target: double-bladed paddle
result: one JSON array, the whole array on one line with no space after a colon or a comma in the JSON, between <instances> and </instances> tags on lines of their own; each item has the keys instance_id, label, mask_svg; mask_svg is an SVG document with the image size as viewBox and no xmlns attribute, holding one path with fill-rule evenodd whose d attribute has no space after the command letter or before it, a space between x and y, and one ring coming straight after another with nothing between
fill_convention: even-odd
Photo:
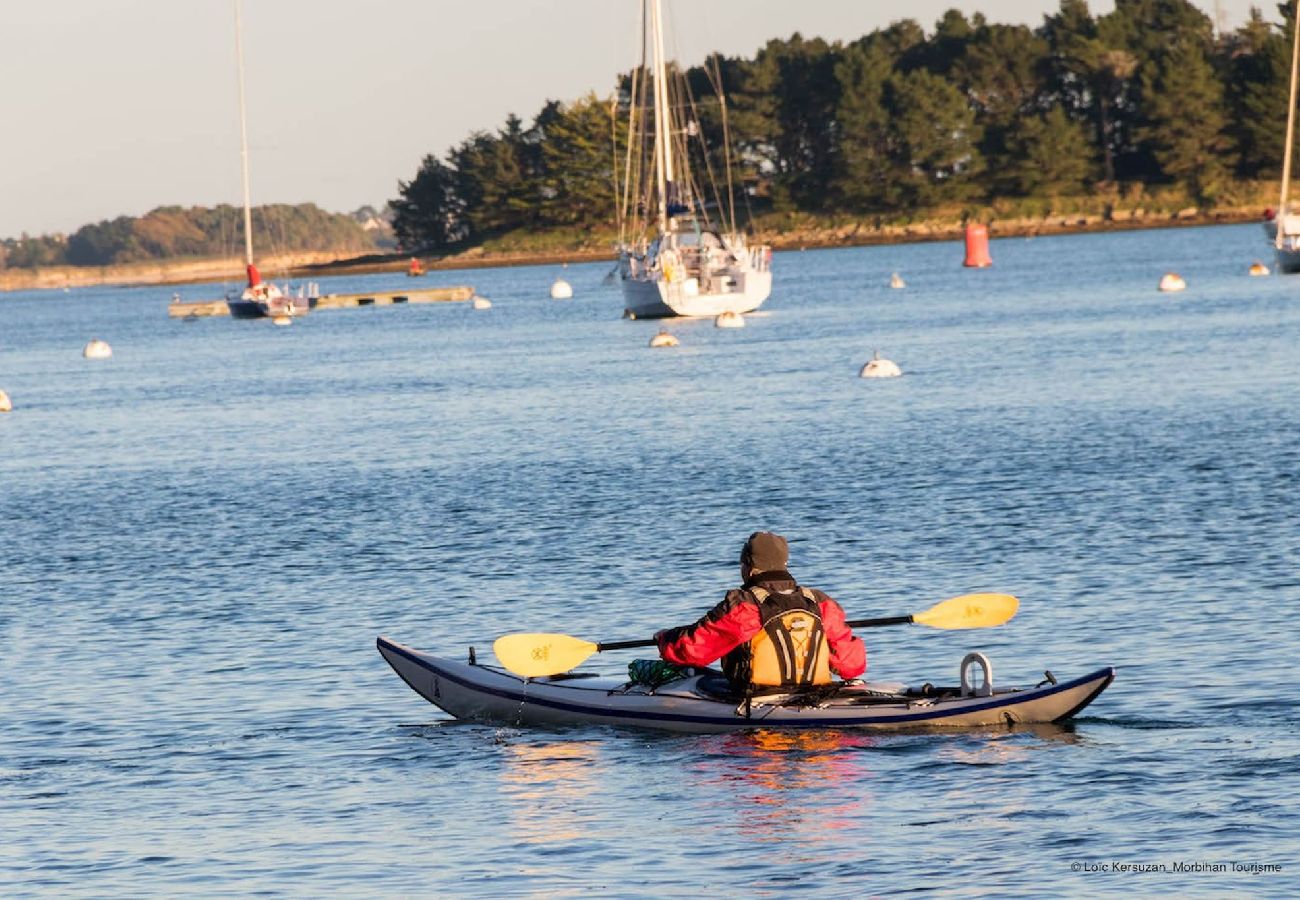
<instances>
[{"instance_id":1,"label":"double-bladed paddle","mask_svg":"<svg viewBox=\"0 0 1300 900\"><path fill-rule=\"evenodd\" d=\"M503 666L510 671L525 677L539 677L559 674L572 670L596 652L654 646L654 639L594 643L564 634L534 633L519 633L504 636L493 642L494 653ZM1014 596L994 593L974 593L947 599L922 612L903 616L854 620L847 623L851 628L871 628L915 623L941 629L967 629L998 626L1011 619L1018 609L1018 601Z\"/></svg>"}]
</instances>

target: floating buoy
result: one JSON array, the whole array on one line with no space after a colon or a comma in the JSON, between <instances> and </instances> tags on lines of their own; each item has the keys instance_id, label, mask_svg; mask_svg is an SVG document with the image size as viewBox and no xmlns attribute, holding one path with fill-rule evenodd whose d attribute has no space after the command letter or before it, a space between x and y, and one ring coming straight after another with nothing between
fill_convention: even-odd
<instances>
[{"instance_id":1,"label":"floating buoy","mask_svg":"<svg viewBox=\"0 0 1300 900\"><path fill-rule=\"evenodd\" d=\"M890 288L897 289L901 289L906 287L905 282L897 272L892 274L889 284Z\"/></svg>"},{"instance_id":2,"label":"floating buoy","mask_svg":"<svg viewBox=\"0 0 1300 900\"><path fill-rule=\"evenodd\" d=\"M744 327L745 323L744 317L740 313L733 311L727 311L718 315L715 319L715 327L724 328L739 328Z\"/></svg>"},{"instance_id":3,"label":"floating buoy","mask_svg":"<svg viewBox=\"0 0 1300 900\"><path fill-rule=\"evenodd\" d=\"M1161 279L1159 283L1159 290L1163 292L1177 292L1186 289L1186 283L1182 277L1175 273L1170 272L1165 274Z\"/></svg>"},{"instance_id":4,"label":"floating buoy","mask_svg":"<svg viewBox=\"0 0 1300 900\"><path fill-rule=\"evenodd\" d=\"M966 226L965 235L966 254L963 266L981 268L991 266L992 263L988 247L988 234L987 227L982 224L971 223Z\"/></svg>"},{"instance_id":5,"label":"floating buoy","mask_svg":"<svg viewBox=\"0 0 1300 900\"><path fill-rule=\"evenodd\" d=\"M490 309L492 305L491 301L484 297L475 295L472 300L472 305L475 310L483 310Z\"/></svg>"},{"instance_id":6,"label":"floating buoy","mask_svg":"<svg viewBox=\"0 0 1300 900\"><path fill-rule=\"evenodd\" d=\"M677 338L665 330L661 330L651 338L649 345L651 348L672 347L678 346L679 342Z\"/></svg>"},{"instance_id":7,"label":"floating buoy","mask_svg":"<svg viewBox=\"0 0 1300 900\"><path fill-rule=\"evenodd\" d=\"M278 314L272 317L272 323L277 326L287 326L293 323L292 316L285 314Z\"/></svg>"},{"instance_id":8,"label":"floating buoy","mask_svg":"<svg viewBox=\"0 0 1300 900\"><path fill-rule=\"evenodd\" d=\"M550 290L550 295L552 299L570 299L573 295L572 286L566 281L557 277Z\"/></svg>"},{"instance_id":9,"label":"floating buoy","mask_svg":"<svg viewBox=\"0 0 1300 900\"><path fill-rule=\"evenodd\" d=\"M5 391L0 390L0 413L6 413L12 411L12 403L9 397Z\"/></svg>"},{"instance_id":10,"label":"floating buoy","mask_svg":"<svg viewBox=\"0 0 1300 900\"><path fill-rule=\"evenodd\" d=\"M1250 276L1265 276L1270 274L1269 268L1260 261L1253 262L1248 271Z\"/></svg>"},{"instance_id":11,"label":"floating buoy","mask_svg":"<svg viewBox=\"0 0 1300 900\"><path fill-rule=\"evenodd\" d=\"M898 365L887 359L881 359L878 350L873 352L873 358L866 363L860 373L861 378L880 378L901 376L902 372Z\"/></svg>"},{"instance_id":12,"label":"floating buoy","mask_svg":"<svg viewBox=\"0 0 1300 900\"><path fill-rule=\"evenodd\" d=\"M106 359L112 357L112 347L106 342L99 339L91 339L83 349L83 357L89 359Z\"/></svg>"}]
</instances>

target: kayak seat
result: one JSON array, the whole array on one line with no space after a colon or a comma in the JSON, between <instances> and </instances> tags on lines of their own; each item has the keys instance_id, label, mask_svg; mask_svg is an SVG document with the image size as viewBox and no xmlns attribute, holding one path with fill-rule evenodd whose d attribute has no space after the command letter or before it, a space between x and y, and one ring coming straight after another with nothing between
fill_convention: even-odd
<instances>
[{"instance_id":1,"label":"kayak seat","mask_svg":"<svg viewBox=\"0 0 1300 900\"><path fill-rule=\"evenodd\" d=\"M727 677L720 671L712 669L705 669L695 686L695 690L699 693L709 697L728 702L739 702L743 697L743 693L735 688Z\"/></svg>"}]
</instances>

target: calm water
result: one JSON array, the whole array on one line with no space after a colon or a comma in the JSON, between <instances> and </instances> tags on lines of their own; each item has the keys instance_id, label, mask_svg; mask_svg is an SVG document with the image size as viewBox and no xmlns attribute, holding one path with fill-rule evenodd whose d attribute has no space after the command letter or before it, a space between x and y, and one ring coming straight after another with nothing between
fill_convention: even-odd
<instances>
[{"instance_id":1,"label":"calm water","mask_svg":"<svg viewBox=\"0 0 1300 900\"><path fill-rule=\"evenodd\" d=\"M1300 658L1300 278L1247 278L1247 265L1268 252L1254 226L994 241L995 269L965 272L955 243L777 254L774 296L740 331L674 322L680 349L648 350L657 323L624 321L604 263L569 267L574 301L547 299L556 266L433 274L430 283L471 283L495 304L488 312L457 305L323 311L284 329L261 322L168 320L169 287L0 295L0 382L18 409L0 420L0 823L0 884L5 894L585 895L865 895L928 888L964 895L1294 894L1300 870L1300 713L1293 685ZM1022 597L1020 615L995 631L876 630L867 634L871 675L887 680L951 680L967 650L986 651L998 682L1023 684L1116 664L1119 679L1072 727L971 733L676 736L591 729L543 732L453 723L407 688L373 649L376 634L456 657L509 631L559 630L593 639L632 639L696 617L733 581L739 543L758 527L790 535L795 574L839 598L852 617L913 613L953 594L994 589ZM900 380L858 379L874 348L904 368ZM324 281L327 292L408 283L399 275ZM93 336L112 343L113 360L85 361L79 350ZM1181 296L1154 290L1167 269L1188 279ZM1172 871L1176 862L1226 864L1227 873ZM1114 872L1115 863L1167 867L1169 872ZM1281 866L1281 874L1232 871L1233 864ZM630 655L595 660L612 672ZM885 287L897 269L908 289Z\"/></svg>"}]
</instances>

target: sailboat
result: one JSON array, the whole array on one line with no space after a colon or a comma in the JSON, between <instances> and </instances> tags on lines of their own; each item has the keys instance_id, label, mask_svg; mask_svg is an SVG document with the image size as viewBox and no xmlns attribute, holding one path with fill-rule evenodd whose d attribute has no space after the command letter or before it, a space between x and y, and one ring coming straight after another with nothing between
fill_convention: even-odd
<instances>
[{"instance_id":1,"label":"sailboat","mask_svg":"<svg viewBox=\"0 0 1300 900\"><path fill-rule=\"evenodd\" d=\"M1297 93L1297 70L1300 65L1300 16L1297 16L1294 32L1286 135L1284 143L1283 165L1279 204L1276 212L1268 216L1264 224L1266 233L1274 248L1277 270L1282 273L1300 273L1300 214L1288 209L1288 198L1291 172ZM1297 0L1296 12L1300 13L1300 0Z\"/></svg>"},{"instance_id":2,"label":"sailboat","mask_svg":"<svg viewBox=\"0 0 1300 900\"><path fill-rule=\"evenodd\" d=\"M758 308L771 293L771 249L764 245L750 247L736 227L728 161L727 221L725 229L718 221L724 210L721 193L714 185L715 203L707 204L700 183L691 175L689 151L690 141L702 138L699 123L693 117L694 101L667 77L661 0L642 0L642 61L632 75L624 188L619 199L620 236L617 266L627 317L716 316L725 313L743 314ZM652 128L645 125L645 111L653 113Z\"/></svg>"},{"instance_id":3,"label":"sailboat","mask_svg":"<svg viewBox=\"0 0 1300 900\"><path fill-rule=\"evenodd\" d=\"M291 297L271 282L263 281L254 261L252 235L249 164L242 40L242 19L241 0L234 0L241 136L241 151L246 275L248 284L239 298L227 297L227 304L231 316L238 318L270 317L276 320L309 312L310 300L304 297Z\"/></svg>"}]
</instances>

